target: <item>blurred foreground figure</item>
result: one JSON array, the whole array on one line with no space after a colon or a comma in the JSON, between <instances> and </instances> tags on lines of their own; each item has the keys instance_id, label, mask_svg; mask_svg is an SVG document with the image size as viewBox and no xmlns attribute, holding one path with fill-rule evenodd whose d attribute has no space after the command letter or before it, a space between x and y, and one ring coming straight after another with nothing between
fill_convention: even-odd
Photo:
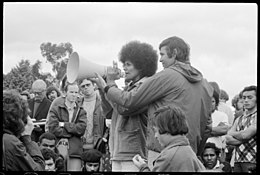
<instances>
[{"instance_id":1,"label":"blurred foreground figure","mask_svg":"<svg viewBox=\"0 0 260 175\"><path fill-rule=\"evenodd\" d=\"M3 152L3 160L4 170L9 171L43 171L45 165L44 160L39 147L35 142L31 140L31 134L34 128L32 120L29 116L29 112L28 103L23 99L19 93L13 90L7 90L3 92Z\"/></svg>"}]
</instances>

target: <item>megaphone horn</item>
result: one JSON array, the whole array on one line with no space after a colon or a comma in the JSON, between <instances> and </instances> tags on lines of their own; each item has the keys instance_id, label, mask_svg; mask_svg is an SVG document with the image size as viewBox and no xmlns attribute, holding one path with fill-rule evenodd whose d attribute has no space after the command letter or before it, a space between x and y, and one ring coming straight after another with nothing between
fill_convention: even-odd
<instances>
[{"instance_id":1,"label":"megaphone horn","mask_svg":"<svg viewBox=\"0 0 260 175\"><path fill-rule=\"evenodd\" d=\"M79 56L77 52L73 52L70 56L70 58L69 58L66 71L67 71L67 81L71 83L79 79L86 78L91 78L95 77L95 72L101 75L102 76L106 75L107 69L107 67L102 65L97 64L87 60L87 59L80 57Z\"/></svg>"}]
</instances>

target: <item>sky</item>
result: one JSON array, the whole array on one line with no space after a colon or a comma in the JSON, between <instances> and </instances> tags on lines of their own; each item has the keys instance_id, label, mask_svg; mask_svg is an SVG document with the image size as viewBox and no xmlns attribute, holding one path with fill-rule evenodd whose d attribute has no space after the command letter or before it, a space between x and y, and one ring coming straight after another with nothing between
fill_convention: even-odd
<instances>
[{"instance_id":1,"label":"sky","mask_svg":"<svg viewBox=\"0 0 260 175\"><path fill-rule=\"evenodd\" d=\"M50 3L32 2L28 3L22 2L4 2L3 15L3 73L6 74L13 68L23 59L28 59L32 65L38 60L42 61L42 72L51 72L51 66L41 54L40 49L40 45L45 42L49 42L57 44L67 42L71 43L74 51L78 53L82 59L86 59L92 62L102 65L111 66L113 61L118 61L118 54L123 45L131 41L136 40L150 44L157 50L159 56L159 45L162 40L172 36L177 36L183 39L190 45L190 57L191 65L199 70L208 81L214 81L229 94L229 101L246 86L257 85L257 3L157 3L153 2L149 3L141 2L79 2L75 3L71 2L48 2ZM158 63L158 72L163 69L161 63ZM117 82L123 84L123 78ZM119 68L122 68L122 64L118 62Z\"/></svg>"}]
</instances>

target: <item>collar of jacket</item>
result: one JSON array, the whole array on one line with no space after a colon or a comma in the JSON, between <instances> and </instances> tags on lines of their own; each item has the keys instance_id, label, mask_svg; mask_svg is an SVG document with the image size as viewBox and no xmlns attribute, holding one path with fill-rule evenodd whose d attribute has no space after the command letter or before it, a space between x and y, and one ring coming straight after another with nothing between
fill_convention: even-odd
<instances>
[{"instance_id":1,"label":"collar of jacket","mask_svg":"<svg viewBox=\"0 0 260 175\"><path fill-rule=\"evenodd\" d=\"M126 90L129 91L136 87L140 86L140 84L141 84L149 77L144 77L139 80L135 82L132 81L132 82L128 84L130 85L126 86Z\"/></svg>"},{"instance_id":2,"label":"collar of jacket","mask_svg":"<svg viewBox=\"0 0 260 175\"><path fill-rule=\"evenodd\" d=\"M188 138L184 135L174 135L176 136L172 136L172 138L168 140L168 142L165 147L167 149L169 149L173 147L180 146L185 146L190 145Z\"/></svg>"},{"instance_id":3,"label":"collar of jacket","mask_svg":"<svg viewBox=\"0 0 260 175\"><path fill-rule=\"evenodd\" d=\"M176 60L176 61L173 65L169 66L169 69L173 69L183 75L189 82L194 83L201 81L203 77L201 72L192 66L191 65L190 63L186 63L182 62Z\"/></svg>"},{"instance_id":4,"label":"collar of jacket","mask_svg":"<svg viewBox=\"0 0 260 175\"><path fill-rule=\"evenodd\" d=\"M63 99L61 103L58 104L58 106L63 108L67 108L65 104L65 100L67 100L65 98L67 97L63 96L61 97L57 97ZM83 109L81 105L78 104L78 101L75 102L76 106L74 109L79 110L77 109L82 108Z\"/></svg>"}]
</instances>

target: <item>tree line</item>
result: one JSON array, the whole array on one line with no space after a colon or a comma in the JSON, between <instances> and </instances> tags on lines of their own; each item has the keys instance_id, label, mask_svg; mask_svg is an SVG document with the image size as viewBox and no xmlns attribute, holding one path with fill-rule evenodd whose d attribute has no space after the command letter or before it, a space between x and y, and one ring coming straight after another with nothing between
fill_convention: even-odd
<instances>
[{"instance_id":1,"label":"tree line","mask_svg":"<svg viewBox=\"0 0 260 175\"><path fill-rule=\"evenodd\" d=\"M52 71L54 72L54 76L49 73L41 73L41 67L42 63L39 59L32 65L28 59L23 59L19 62L17 66L13 67L9 73L3 75L3 89L16 89L21 92L25 90L30 90L33 82L38 79L42 79L46 82L47 86L52 85L59 86L61 80L66 72L66 68L70 54L73 52L72 44L68 42L64 43L57 44L49 42L43 42L40 46L41 55L45 58L47 62L51 63L52 67Z\"/></svg>"}]
</instances>

